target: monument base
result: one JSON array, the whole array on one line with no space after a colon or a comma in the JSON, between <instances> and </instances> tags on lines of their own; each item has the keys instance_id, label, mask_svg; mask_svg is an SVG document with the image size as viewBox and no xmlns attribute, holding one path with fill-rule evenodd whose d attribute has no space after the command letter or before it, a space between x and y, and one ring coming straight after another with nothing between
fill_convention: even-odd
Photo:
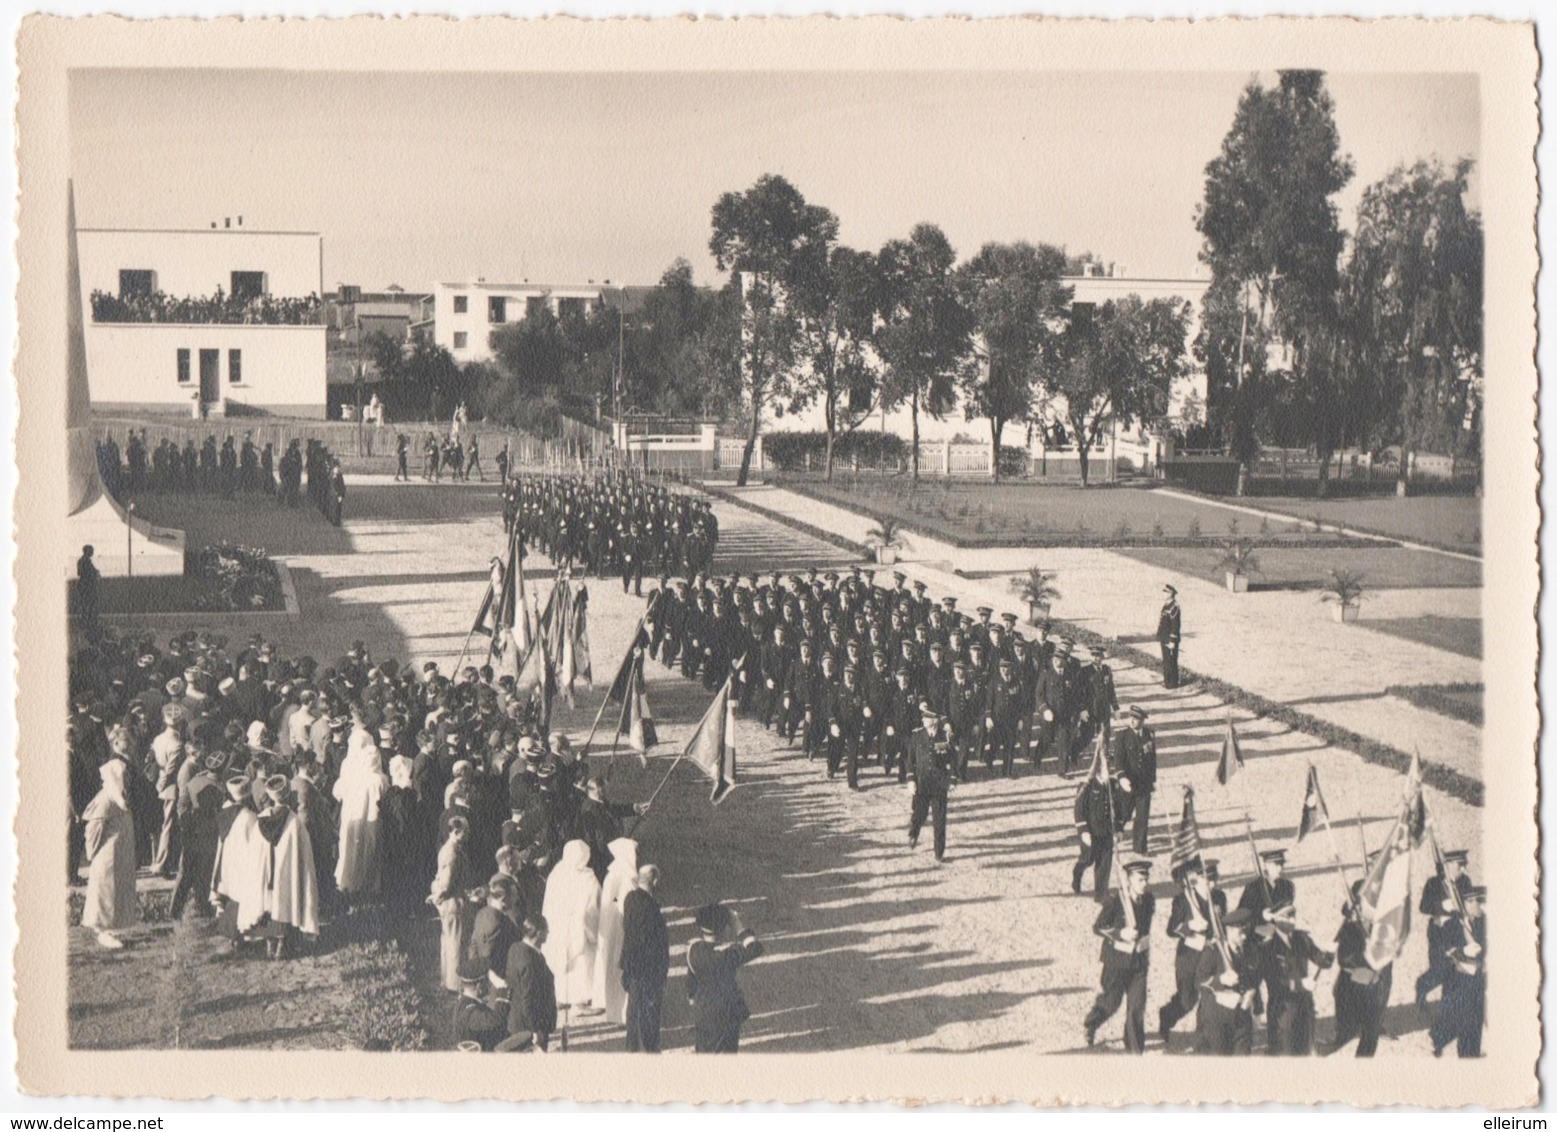
<instances>
[{"instance_id":1,"label":"monument base","mask_svg":"<svg viewBox=\"0 0 1557 1132\"><path fill-rule=\"evenodd\" d=\"M98 489L93 500L66 519L69 536L65 573L67 578L75 578L77 560L85 544L94 546L94 562L103 577L142 577L183 575L184 569L185 533L181 530L157 526L139 518L131 519L112 497Z\"/></svg>"}]
</instances>

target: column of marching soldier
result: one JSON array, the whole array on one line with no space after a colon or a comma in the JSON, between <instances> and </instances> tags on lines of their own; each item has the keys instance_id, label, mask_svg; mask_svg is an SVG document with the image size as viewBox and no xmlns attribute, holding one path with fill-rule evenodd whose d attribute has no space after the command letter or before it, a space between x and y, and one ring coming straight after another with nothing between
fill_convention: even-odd
<instances>
[{"instance_id":1,"label":"column of marching soldier","mask_svg":"<svg viewBox=\"0 0 1557 1132\"><path fill-rule=\"evenodd\" d=\"M974 619L958 611L955 597L931 600L924 585L895 570L890 587L878 586L874 570L723 578L706 575L717 528L705 502L630 480L545 477L511 483L507 509L556 561L575 561L640 593L644 573L660 576L646 625L649 654L713 691L731 674L740 709L859 790L861 771L872 766L902 784L914 779L909 844L932 822L937 861L945 857L948 788L975 775L1012 777L1019 758L1081 780L1073 808L1081 851L1071 877L1075 893L1092 867L1101 951L1101 991L1083 1023L1086 1042L1124 1004L1126 1050L1144 1052L1147 969L1154 898L1148 891L1147 835L1156 776L1156 744L1142 707L1132 705L1116 735L1112 724L1120 708L1105 646L1086 649L1040 625L1032 642L1017 631L1017 616L980 606ZM1167 932L1176 942L1173 994L1158 1012L1158 1032L1164 1044L1183 1018L1196 1017L1195 1051L1228 1056L1252 1052L1256 1015L1264 1014L1267 1053L1305 1056L1313 1051L1318 972L1337 964L1335 1049L1357 1039L1359 1057L1375 1053L1389 996L1391 971L1375 971L1364 957L1367 935L1355 882L1333 953L1296 926L1295 887L1283 874L1285 850L1271 849L1231 910L1217 883L1217 862L1195 859L1178 868ZM1470 885L1464 851L1452 851L1422 893L1421 910L1428 920L1429 969L1418 983L1418 1008L1441 985L1444 1000L1431 1034L1435 1056L1452 1043L1462 1056L1478 1056L1484 1016L1485 890ZM1122 860L1123 890L1110 891L1114 839L1130 825L1134 853ZM1106 732L1116 753L1115 764L1087 755Z\"/></svg>"}]
</instances>

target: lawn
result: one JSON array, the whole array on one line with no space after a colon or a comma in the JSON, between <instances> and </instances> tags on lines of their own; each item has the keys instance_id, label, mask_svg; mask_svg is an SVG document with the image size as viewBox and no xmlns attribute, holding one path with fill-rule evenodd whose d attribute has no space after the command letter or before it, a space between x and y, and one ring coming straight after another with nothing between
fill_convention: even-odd
<instances>
[{"instance_id":1,"label":"lawn","mask_svg":"<svg viewBox=\"0 0 1557 1132\"><path fill-rule=\"evenodd\" d=\"M1481 585L1481 564L1421 550L1353 544L1323 548L1289 548L1262 545L1255 551L1261 571L1251 574L1249 590L1296 589L1321 589L1332 569L1344 569L1362 573L1365 589L1472 587ZM1220 556L1215 549L1184 547L1122 548L1116 552L1142 562L1165 567L1192 576L1221 580L1222 572L1216 567Z\"/></svg>"},{"instance_id":2,"label":"lawn","mask_svg":"<svg viewBox=\"0 0 1557 1132\"><path fill-rule=\"evenodd\" d=\"M1096 485L1085 488L1069 485L922 480L916 490L905 477L839 476L831 483L808 477L785 478L783 486L866 515L895 517L911 529L964 546L994 545L1071 546L1165 539L1223 539L1233 532L1258 537L1338 541L1338 535L1316 531L1301 519L1271 522L1236 514L1223 507L1176 494L1165 494L1152 485Z\"/></svg>"},{"instance_id":3,"label":"lawn","mask_svg":"<svg viewBox=\"0 0 1557 1132\"><path fill-rule=\"evenodd\" d=\"M1403 498L1389 497L1331 500L1321 500L1290 497L1258 497L1248 501L1249 505L1287 513L1305 520L1318 515L1326 524L1340 524L1358 530L1475 554L1481 553L1481 499L1466 495L1432 495Z\"/></svg>"},{"instance_id":4,"label":"lawn","mask_svg":"<svg viewBox=\"0 0 1557 1132\"><path fill-rule=\"evenodd\" d=\"M1406 700L1413 704L1452 718L1480 725L1484 723L1484 685L1466 683L1460 684L1399 685L1386 689L1387 693Z\"/></svg>"},{"instance_id":5,"label":"lawn","mask_svg":"<svg viewBox=\"0 0 1557 1132\"><path fill-rule=\"evenodd\" d=\"M1478 659L1482 657L1482 624L1479 618L1461 618L1426 615L1420 617L1370 620L1365 615L1356 623L1361 626L1404 639L1437 647L1466 657Z\"/></svg>"}]
</instances>

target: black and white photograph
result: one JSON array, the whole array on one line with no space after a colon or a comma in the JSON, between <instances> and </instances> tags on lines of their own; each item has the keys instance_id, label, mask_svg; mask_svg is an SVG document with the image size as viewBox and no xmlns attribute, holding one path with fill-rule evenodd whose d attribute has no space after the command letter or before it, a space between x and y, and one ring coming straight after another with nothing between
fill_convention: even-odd
<instances>
[{"instance_id":1,"label":"black and white photograph","mask_svg":"<svg viewBox=\"0 0 1557 1132\"><path fill-rule=\"evenodd\" d=\"M844 27L824 65L794 51L719 65L706 22L677 31L699 65L589 58L653 27L592 29L571 44L580 66L406 64L412 26L388 30L401 54L245 65L230 49L181 66L172 45L60 71L50 177L23 183L23 221L49 214L22 284L52 315L18 357L25 434L31 385L49 386L19 460L22 498L48 478L47 541L20 543L19 610L51 586L42 634L59 661L24 672L23 760L55 764L53 779L24 779L19 867L50 924L48 1012L68 1054L280 1054L544 1054L512 1068L451 1067L523 1094L541 1072L701 1074L703 1053L733 1082L753 1055L892 1055L898 1073L1020 1056L1049 1068L1015 1098L1227 1099L1158 1081L1246 1080L1256 1099L1358 1099L1341 1080L1434 1105L1535 1097L1535 621L1533 181L1526 149L1509 256L1505 129L1534 116L1486 78L1488 59L1534 72L1533 35L1488 25L1463 58L1414 46L1368 65L1251 26L1255 45L1109 69L1106 51L1068 61L1040 26L1012 30L1049 50L1042 65L972 59L952 31L943 61L882 65Z\"/></svg>"}]
</instances>

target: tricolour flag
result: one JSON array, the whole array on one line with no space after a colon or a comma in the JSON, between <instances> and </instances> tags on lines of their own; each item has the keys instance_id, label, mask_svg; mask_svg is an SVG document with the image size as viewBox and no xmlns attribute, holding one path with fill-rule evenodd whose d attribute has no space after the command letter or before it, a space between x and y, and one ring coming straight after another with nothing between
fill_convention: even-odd
<instances>
[{"instance_id":1,"label":"tricolour flag","mask_svg":"<svg viewBox=\"0 0 1557 1132\"><path fill-rule=\"evenodd\" d=\"M1217 782L1222 785L1226 786L1236 772L1244 767L1244 760L1232 720L1231 714L1228 714L1222 749L1217 768Z\"/></svg>"},{"instance_id":2,"label":"tricolour flag","mask_svg":"<svg viewBox=\"0 0 1557 1132\"><path fill-rule=\"evenodd\" d=\"M1184 870L1191 865L1200 866L1202 862L1201 845L1194 805L1193 789L1186 784L1183 789L1183 801L1180 821L1173 835L1170 862L1170 872L1175 881L1181 880Z\"/></svg>"},{"instance_id":3,"label":"tricolour flag","mask_svg":"<svg viewBox=\"0 0 1557 1132\"><path fill-rule=\"evenodd\" d=\"M1405 788L1406 823L1411 846L1415 848L1421 845L1426 834L1427 820L1426 806L1421 777L1420 755L1418 750L1414 754L1407 776Z\"/></svg>"},{"instance_id":4,"label":"tricolour flag","mask_svg":"<svg viewBox=\"0 0 1557 1132\"><path fill-rule=\"evenodd\" d=\"M1364 921L1370 926L1364 956L1370 967L1380 972L1398 956L1410 931L1411 893L1411 851L1410 806L1405 806L1402 811L1377 859L1365 878L1359 894Z\"/></svg>"},{"instance_id":5,"label":"tricolour flag","mask_svg":"<svg viewBox=\"0 0 1557 1132\"><path fill-rule=\"evenodd\" d=\"M1322 794L1316 767L1309 764L1305 795L1300 821L1295 839L1299 842L1316 827L1316 823L1321 819L1328 827L1330 820L1327 806Z\"/></svg>"},{"instance_id":6,"label":"tricolour flag","mask_svg":"<svg viewBox=\"0 0 1557 1132\"><path fill-rule=\"evenodd\" d=\"M592 664L588 632L588 593L587 586L581 585L574 599L571 632L576 676L584 681L586 685L593 687Z\"/></svg>"},{"instance_id":7,"label":"tricolour flag","mask_svg":"<svg viewBox=\"0 0 1557 1132\"><path fill-rule=\"evenodd\" d=\"M731 691L731 678L727 678L702 718L683 755L701 768L713 783L711 801L715 804L721 802L735 785L736 755L734 744L734 698Z\"/></svg>"},{"instance_id":8,"label":"tricolour flag","mask_svg":"<svg viewBox=\"0 0 1557 1132\"><path fill-rule=\"evenodd\" d=\"M638 654L630 670L629 684L617 727L617 736L626 735L629 748L643 756L658 742L656 729L647 698L643 672L642 654Z\"/></svg>"}]
</instances>

